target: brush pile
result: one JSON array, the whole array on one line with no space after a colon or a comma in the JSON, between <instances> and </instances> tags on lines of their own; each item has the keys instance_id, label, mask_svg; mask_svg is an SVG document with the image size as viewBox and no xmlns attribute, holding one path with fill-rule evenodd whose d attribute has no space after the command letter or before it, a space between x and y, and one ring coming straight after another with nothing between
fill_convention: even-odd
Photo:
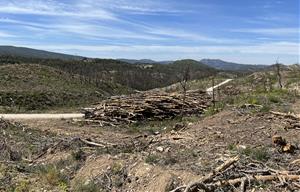
<instances>
[{"instance_id":1,"label":"brush pile","mask_svg":"<svg viewBox=\"0 0 300 192\"><path fill-rule=\"evenodd\" d=\"M281 191L299 191L300 186L299 183L300 175L299 166L295 165L296 161L290 164L287 170L272 168L261 162L249 159L241 159L237 156L229 159L210 173L198 180L185 185L180 186L170 191L171 192L186 192L203 191L207 192L236 191L246 192L247 191L255 191L268 183L273 183L273 185L270 185L271 191L277 191L276 188L281 187ZM283 190L283 188L289 189L287 190Z\"/></svg>"},{"instance_id":2,"label":"brush pile","mask_svg":"<svg viewBox=\"0 0 300 192\"><path fill-rule=\"evenodd\" d=\"M156 120L171 119L177 116L181 115L202 114L209 105L211 100L210 96L206 94L206 92L199 90L195 91L188 91L185 95L181 93L150 92L142 92L126 96L111 97L111 98L103 101L97 105L93 108L84 109L86 121L90 121L98 123L101 125L114 125L114 126L126 123L127 124L136 122L140 121L151 120Z\"/></svg>"}]
</instances>

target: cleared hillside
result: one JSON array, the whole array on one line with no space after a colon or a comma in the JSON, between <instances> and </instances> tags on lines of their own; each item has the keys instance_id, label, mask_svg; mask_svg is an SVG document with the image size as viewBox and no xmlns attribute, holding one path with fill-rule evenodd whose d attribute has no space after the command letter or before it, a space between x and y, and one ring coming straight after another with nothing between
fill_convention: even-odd
<instances>
[{"instance_id":1,"label":"cleared hillside","mask_svg":"<svg viewBox=\"0 0 300 192\"><path fill-rule=\"evenodd\" d=\"M6 65L0 66L0 106L8 109L33 110L67 106L78 106L84 104L92 103L108 96L118 94L127 93L128 89L120 85L114 84L107 82L100 82L97 84L89 82L85 78L78 75L72 75L68 73L51 67L34 64L18 64L14 65Z\"/></svg>"}]
</instances>

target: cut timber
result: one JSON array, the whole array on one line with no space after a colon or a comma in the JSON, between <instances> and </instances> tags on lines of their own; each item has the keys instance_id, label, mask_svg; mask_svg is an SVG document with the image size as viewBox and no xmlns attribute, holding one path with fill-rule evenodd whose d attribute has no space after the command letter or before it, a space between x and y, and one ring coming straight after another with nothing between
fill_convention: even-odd
<instances>
[{"instance_id":1,"label":"cut timber","mask_svg":"<svg viewBox=\"0 0 300 192\"><path fill-rule=\"evenodd\" d=\"M116 146L114 144L106 143L108 144L104 143L106 144L97 143L90 141L89 141L85 139L79 138L80 141L88 145L96 147L104 147L104 148L108 146Z\"/></svg>"},{"instance_id":2,"label":"cut timber","mask_svg":"<svg viewBox=\"0 0 300 192\"><path fill-rule=\"evenodd\" d=\"M219 181L213 184L212 185L220 187L224 187L230 185L235 185L240 183L244 180L246 179L246 180L251 182L256 181L266 182L269 181L274 181L279 180L279 177L284 179L285 180L296 181L300 179L300 175L260 175L256 176L251 176L239 178L228 180L223 181Z\"/></svg>"},{"instance_id":3,"label":"cut timber","mask_svg":"<svg viewBox=\"0 0 300 192\"><path fill-rule=\"evenodd\" d=\"M207 175L198 181L190 183L189 185L185 186L185 188L184 192L188 192L192 190L191 189L195 188L195 187L203 189L205 191L211 191L203 184L210 181L211 181L212 178L219 173L224 171L239 160L239 158L237 155L236 157L228 159L228 160L218 167L212 172ZM177 189L178 190L174 190L174 192L179 190ZM181 189L184 187L180 187Z\"/></svg>"},{"instance_id":4,"label":"cut timber","mask_svg":"<svg viewBox=\"0 0 300 192\"><path fill-rule=\"evenodd\" d=\"M278 116L282 116L286 118L290 118L296 120L300 120L299 116L291 113L284 113L280 112L270 111L270 113Z\"/></svg>"},{"instance_id":5,"label":"cut timber","mask_svg":"<svg viewBox=\"0 0 300 192\"><path fill-rule=\"evenodd\" d=\"M278 181L280 182L284 181L286 182L290 181L291 182L300 181L299 170L293 171L286 171L284 170L280 171L265 167L258 169L254 166L253 167L254 163L251 163L246 167L251 168L255 168L246 174L245 175L244 168L239 166L237 162L239 159L239 157L235 157L228 160L218 167L211 173L201 179L200 179L187 185L182 185L169 192L179 192L206 191L204 192L222 191L228 187L233 187L235 190L238 185L241 191L246 191L246 187L255 181L262 182Z\"/></svg>"},{"instance_id":6,"label":"cut timber","mask_svg":"<svg viewBox=\"0 0 300 192\"><path fill-rule=\"evenodd\" d=\"M83 109L85 113L85 118L87 122L95 122L101 126L110 125L116 125L128 124L140 121L155 120L171 119L177 116L182 115L202 114L210 105L210 96L206 94L206 92L200 90L187 92L184 99L184 94L180 93L151 92L142 92L126 96L112 97L109 99L103 101L97 105L92 108Z\"/></svg>"}]
</instances>

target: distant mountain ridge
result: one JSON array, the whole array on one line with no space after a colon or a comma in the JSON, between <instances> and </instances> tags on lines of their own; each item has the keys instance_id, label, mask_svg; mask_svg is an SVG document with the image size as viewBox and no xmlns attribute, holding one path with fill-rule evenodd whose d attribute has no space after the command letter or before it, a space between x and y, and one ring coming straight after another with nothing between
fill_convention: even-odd
<instances>
[{"instance_id":1,"label":"distant mountain ridge","mask_svg":"<svg viewBox=\"0 0 300 192\"><path fill-rule=\"evenodd\" d=\"M199 63L204 64L210 67L220 70L232 71L245 72L252 72L257 71L263 69L267 67L266 65L243 64L242 64L224 61L219 59L203 59L199 61ZM156 61L149 59L143 59L139 60L131 59L119 59L117 60L132 64L173 64L177 62L175 61Z\"/></svg>"},{"instance_id":2,"label":"distant mountain ridge","mask_svg":"<svg viewBox=\"0 0 300 192\"><path fill-rule=\"evenodd\" d=\"M23 47L7 46L0 46L0 56L6 56L8 55L14 57L34 58L43 59L51 59L72 60L84 60L87 58L85 57L72 55L52 52ZM242 64L224 61L219 59L203 59L198 62L219 70L233 71L242 72L252 72L256 71L261 70L267 67L266 65L256 65ZM118 61L131 64L161 64L165 65L172 64L176 63L176 61L157 61L149 59L139 59L141 60L133 59L126 59L115 59Z\"/></svg>"},{"instance_id":3,"label":"distant mountain ridge","mask_svg":"<svg viewBox=\"0 0 300 192\"><path fill-rule=\"evenodd\" d=\"M175 61L156 61L149 59L139 59L141 60L133 59L117 59L117 60L125 62L132 64L170 64L174 62Z\"/></svg>"},{"instance_id":4,"label":"distant mountain ridge","mask_svg":"<svg viewBox=\"0 0 300 192\"><path fill-rule=\"evenodd\" d=\"M266 65L261 65L245 64L241 64L230 62L225 61L218 59L201 59L200 62L207 65L215 68L220 70L237 71L246 71L248 72L255 71L263 69L267 67Z\"/></svg>"},{"instance_id":5,"label":"distant mountain ridge","mask_svg":"<svg viewBox=\"0 0 300 192\"><path fill-rule=\"evenodd\" d=\"M79 60L84 58L85 57L71 55L59 53L52 52L41 50L34 49L30 48L23 47L7 46L0 46L0 56L7 55L19 57L35 58L46 59L53 59L72 60Z\"/></svg>"}]
</instances>

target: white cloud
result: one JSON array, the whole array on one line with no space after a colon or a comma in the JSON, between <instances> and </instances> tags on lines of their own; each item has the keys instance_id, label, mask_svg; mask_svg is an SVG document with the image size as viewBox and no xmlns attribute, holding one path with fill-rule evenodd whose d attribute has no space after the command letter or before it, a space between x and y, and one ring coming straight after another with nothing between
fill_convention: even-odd
<instances>
[{"instance_id":1,"label":"white cloud","mask_svg":"<svg viewBox=\"0 0 300 192\"><path fill-rule=\"evenodd\" d=\"M267 35L275 35L279 36L294 35L299 35L300 33L300 28L254 28L250 29L237 29L229 30L233 32L246 33L251 33Z\"/></svg>"},{"instance_id":2,"label":"white cloud","mask_svg":"<svg viewBox=\"0 0 300 192\"><path fill-rule=\"evenodd\" d=\"M171 40L184 40L201 42L224 43L242 43L242 41L237 39L229 39L213 37L208 36L197 33L193 33L179 29L173 28L163 28L156 26L151 26L142 24L134 23L127 22L127 25L132 26L130 29L134 28L136 30L129 30L123 29L119 27L106 26L105 24L100 25L97 23L89 22L91 23L74 20L69 20L67 19L53 23L44 23L46 24L39 23L16 20L9 19L5 18L0 18L0 23L6 23L26 26L25 28L29 30L50 33L61 33L76 34L83 38L94 39L100 38L101 39L121 39L126 38L130 39L153 40L162 40L166 41Z\"/></svg>"},{"instance_id":3,"label":"white cloud","mask_svg":"<svg viewBox=\"0 0 300 192\"><path fill-rule=\"evenodd\" d=\"M153 40L162 40L164 39L158 36L150 35L142 33L134 32L129 31L118 28L107 27L103 26L94 25L81 23L74 23L72 24L65 24L53 25L49 28L51 28L55 31L60 32L64 32L76 34L80 35L85 38L92 38L121 39L125 38L128 39L132 39Z\"/></svg>"},{"instance_id":4,"label":"white cloud","mask_svg":"<svg viewBox=\"0 0 300 192\"><path fill-rule=\"evenodd\" d=\"M0 23L5 23L18 25L23 27L34 32L36 31L40 33L44 32L48 34L52 33L53 34L74 34L86 39L131 39L154 40L161 40L166 39L157 35L142 33L144 32L134 32L126 30L116 27L111 27L97 24L93 23L89 24L87 22L83 22L71 20L65 20L61 22L51 23L44 23L46 24L23 21L8 19L4 18L0 18Z\"/></svg>"},{"instance_id":5,"label":"white cloud","mask_svg":"<svg viewBox=\"0 0 300 192\"><path fill-rule=\"evenodd\" d=\"M91 6L87 7L83 7L76 4L65 4L58 1L54 1L46 0L45 1L39 0L32 0L20 1L12 0L14 1L3 0L0 4L0 13L18 14L39 15L54 16L67 17L90 18L101 19L116 20L117 18L113 13L101 8L97 7L96 8Z\"/></svg>"},{"instance_id":6,"label":"white cloud","mask_svg":"<svg viewBox=\"0 0 300 192\"><path fill-rule=\"evenodd\" d=\"M4 37L2 38L9 37L15 37L15 35L10 34L6 32L0 31L0 38Z\"/></svg>"},{"instance_id":7,"label":"white cloud","mask_svg":"<svg viewBox=\"0 0 300 192\"><path fill-rule=\"evenodd\" d=\"M117 9L125 12L128 14L144 14L148 15L159 14L179 14L183 13L190 12L190 10L186 10L178 9L177 3L174 3L174 1L171 3L165 0L166 1L150 0L142 0L144 1L138 0L113 0L115 1L107 0L103 0L99 2L101 3L100 4L104 5L109 8L114 10ZM83 0L88 2L91 0Z\"/></svg>"},{"instance_id":8,"label":"white cloud","mask_svg":"<svg viewBox=\"0 0 300 192\"><path fill-rule=\"evenodd\" d=\"M238 43L242 43L242 40L234 39L230 39L214 37L209 36L200 34L201 33L195 33L182 30L178 29L174 29L156 28L154 27L150 28L151 27L147 28L147 32L151 34L154 34L162 36L172 37L174 38L187 40L194 41L210 42L215 43Z\"/></svg>"},{"instance_id":9,"label":"white cloud","mask_svg":"<svg viewBox=\"0 0 300 192\"><path fill-rule=\"evenodd\" d=\"M299 43L285 42L275 42L273 43L269 43L252 45L234 46L222 46L224 45L216 46L172 46L154 45L150 46L144 45L124 45L120 46L108 45L99 46L95 45L75 45L71 44L53 45L32 45L36 48L41 49L46 49L54 51L60 51L75 50L79 51L108 52L123 52L125 53L132 52L137 54L144 53L171 54L176 53L176 54L180 53L183 55L187 54L219 53L230 53L238 53L259 54L263 55L268 54L275 54L282 55L280 54L290 55L294 55L299 56Z\"/></svg>"}]
</instances>

